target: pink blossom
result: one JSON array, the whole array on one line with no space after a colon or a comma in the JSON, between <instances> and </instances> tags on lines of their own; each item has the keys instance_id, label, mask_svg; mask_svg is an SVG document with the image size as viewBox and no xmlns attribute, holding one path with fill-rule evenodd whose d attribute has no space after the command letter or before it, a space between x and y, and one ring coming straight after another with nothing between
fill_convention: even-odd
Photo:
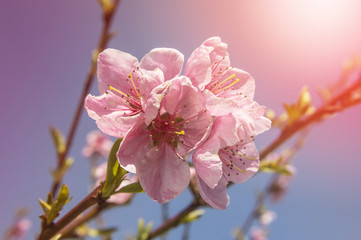
<instances>
[{"instance_id":1,"label":"pink blossom","mask_svg":"<svg viewBox=\"0 0 361 240\"><path fill-rule=\"evenodd\" d=\"M227 208L228 200L226 189L228 182L240 183L247 180L257 172L259 165L259 158L257 150L253 142L256 135L263 132L271 127L271 121L263 116L265 113L265 107L259 105L253 100L255 88L254 80L247 72L230 66L229 55L227 51L227 45L223 43L219 37L214 37L208 39L198 48L193 52L187 63L185 71L185 75L189 77L194 85L202 92L204 104L209 114L215 119L210 136L196 151L193 156L193 161L197 174L198 185L202 198L213 207L221 209Z\"/></svg>"},{"instance_id":2,"label":"pink blossom","mask_svg":"<svg viewBox=\"0 0 361 240\"><path fill-rule=\"evenodd\" d=\"M160 203L168 202L183 192L189 183L190 177L190 171L187 163L184 159L187 153L195 149L205 138L208 132L211 120L204 107L201 94L192 84L187 77L180 76L157 87L152 91L158 92L162 97L159 110L157 116L147 125L142 118L139 118L131 129L127 133L121 144L117 154L120 164L128 170L137 172L140 183L147 194L154 200ZM144 113L145 119L147 112Z\"/></svg>"},{"instance_id":3,"label":"pink blossom","mask_svg":"<svg viewBox=\"0 0 361 240\"><path fill-rule=\"evenodd\" d=\"M17 219L13 226L9 229L8 230L5 236L6 236L5 239L23 239L25 236L27 232L31 227L32 224L30 220L26 218L19 218L21 219Z\"/></svg>"},{"instance_id":4,"label":"pink blossom","mask_svg":"<svg viewBox=\"0 0 361 240\"><path fill-rule=\"evenodd\" d=\"M130 200L134 194L130 193L118 193L113 195L107 200L107 202L116 204L120 205L124 204ZM95 169L94 174L95 176L98 180L97 185L100 181L104 181L106 179L107 163L104 163L100 165ZM121 189L121 188L130 184L138 181L138 179L136 175L128 173L125 177L124 179L117 190Z\"/></svg>"},{"instance_id":5,"label":"pink blossom","mask_svg":"<svg viewBox=\"0 0 361 240\"><path fill-rule=\"evenodd\" d=\"M107 157L109 153L113 143L112 142L108 137L99 131L95 130L96 131L92 131L86 136L87 145L83 148L82 152L84 156L89 158L93 156L98 155L102 157Z\"/></svg>"},{"instance_id":6,"label":"pink blossom","mask_svg":"<svg viewBox=\"0 0 361 240\"><path fill-rule=\"evenodd\" d=\"M125 133L130 129L142 112L148 112L149 121L156 116L159 105L158 96L151 94L151 90L163 82L176 76L180 73L183 62L183 55L175 49L165 48L152 49L139 63L136 58L129 54L115 49L106 49L98 55L98 65L97 70L99 91L101 95L97 96L88 95L85 100L85 107L89 116L95 120L99 129L105 133L117 137L124 137Z\"/></svg>"},{"instance_id":7,"label":"pink blossom","mask_svg":"<svg viewBox=\"0 0 361 240\"><path fill-rule=\"evenodd\" d=\"M253 228L251 231L251 240L267 240L267 234L266 230L262 229L264 228L260 228L256 227L258 228Z\"/></svg>"},{"instance_id":8,"label":"pink blossom","mask_svg":"<svg viewBox=\"0 0 361 240\"><path fill-rule=\"evenodd\" d=\"M277 215L275 212L269 210L265 210L259 217L258 220L261 225L266 226L267 226L276 219Z\"/></svg>"},{"instance_id":9,"label":"pink blossom","mask_svg":"<svg viewBox=\"0 0 361 240\"><path fill-rule=\"evenodd\" d=\"M271 196L271 200L274 202L279 202L288 190L292 176L288 175L278 175L274 180L270 186L269 189Z\"/></svg>"}]
</instances>

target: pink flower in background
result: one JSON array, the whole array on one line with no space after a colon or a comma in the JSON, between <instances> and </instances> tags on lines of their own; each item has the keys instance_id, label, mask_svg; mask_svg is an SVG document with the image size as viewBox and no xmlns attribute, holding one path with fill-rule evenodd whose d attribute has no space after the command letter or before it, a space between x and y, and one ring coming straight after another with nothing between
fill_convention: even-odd
<instances>
[{"instance_id":1,"label":"pink flower in background","mask_svg":"<svg viewBox=\"0 0 361 240\"><path fill-rule=\"evenodd\" d=\"M254 228L252 228L251 231L250 236L251 234L251 240L267 240L267 233L265 229L256 227Z\"/></svg>"},{"instance_id":2,"label":"pink flower in background","mask_svg":"<svg viewBox=\"0 0 361 240\"><path fill-rule=\"evenodd\" d=\"M113 143L109 138L109 137L105 135L99 131L95 130L96 131L92 131L87 135L86 139L87 145L83 148L82 152L85 157L99 156L107 158L108 156Z\"/></svg>"},{"instance_id":3,"label":"pink flower in background","mask_svg":"<svg viewBox=\"0 0 361 240\"><path fill-rule=\"evenodd\" d=\"M158 48L145 55L140 64L136 58L129 54L115 49L106 49L98 55L97 76L98 74L98 87L101 95L96 97L89 94L85 100L85 107L89 116L95 120L99 129L105 133L115 137L123 137L143 111L147 111L150 118L154 118L158 111L159 103L157 95L151 95L151 90L163 82L177 76L181 71L184 56L175 49L165 48Z\"/></svg>"},{"instance_id":4,"label":"pink flower in background","mask_svg":"<svg viewBox=\"0 0 361 240\"><path fill-rule=\"evenodd\" d=\"M8 229L5 235L5 239L23 239L28 231L31 227L32 224L30 220L26 218L23 217L16 220L16 221L11 228Z\"/></svg>"},{"instance_id":5,"label":"pink flower in background","mask_svg":"<svg viewBox=\"0 0 361 240\"><path fill-rule=\"evenodd\" d=\"M277 215L275 212L269 210L265 210L258 218L259 223L264 226L267 226L276 219Z\"/></svg>"},{"instance_id":6,"label":"pink flower in background","mask_svg":"<svg viewBox=\"0 0 361 240\"><path fill-rule=\"evenodd\" d=\"M119 193L111 196L107 201L107 202L116 204L121 205L126 203L133 197L133 193ZM94 172L94 176L98 179L97 184L99 184L99 182L106 180L107 163L103 163L96 168ZM128 173L125 177L124 179L117 190L121 189L121 188L130 184L138 181L138 179L136 175L130 174Z\"/></svg>"},{"instance_id":7,"label":"pink flower in background","mask_svg":"<svg viewBox=\"0 0 361 240\"><path fill-rule=\"evenodd\" d=\"M271 200L274 202L279 202L288 190L290 183L291 180L293 176L291 175L278 175L274 180L269 188L269 189L271 196Z\"/></svg>"},{"instance_id":8,"label":"pink flower in background","mask_svg":"<svg viewBox=\"0 0 361 240\"><path fill-rule=\"evenodd\" d=\"M204 107L201 94L191 83L187 77L181 76L165 83L154 90L162 89L164 95L160 103L160 108L156 117L148 124L144 122L143 118L139 118L134 125L126 135L121 144L117 156L121 165L130 171L136 170L140 182L145 192L154 200L160 203L168 202L180 194L188 186L190 178L190 171L187 163L184 159L185 155L197 147L204 139L207 135L211 120Z\"/></svg>"}]
</instances>

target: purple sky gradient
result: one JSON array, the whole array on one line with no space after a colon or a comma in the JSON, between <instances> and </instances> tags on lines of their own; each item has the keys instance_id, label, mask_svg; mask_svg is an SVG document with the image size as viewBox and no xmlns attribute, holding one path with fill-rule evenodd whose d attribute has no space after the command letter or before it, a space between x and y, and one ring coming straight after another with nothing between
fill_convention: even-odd
<instances>
[{"instance_id":1,"label":"purple sky gradient","mask_svg":"<svg viewBox=\"0 0 361 240\"><path fill-rule=\"evenodd\" d=\"M321 104L316 90L337 81L344 61L356 53L361 53L361 2L356 0L254 1L214 1L200 0L168 1L164 0L142 1L124 0L119 7L112 29L118 34L108 46L128 52L139 58L155 47L173 47L184 53L186 58L208 37L219 36L228 44L232 64L249 72L256 80L256 101L280 113L283 103L295 101L301 88L306 84L309 88L316 105ZM90 61L91 51L95 48L101 27L100 9L96 1L44 0L25 1L15 0L0 1L0 53L1 92L0 99L1 115L0 124L1 140L0 149L2 166L0 172L1 206L0 235L9 225L18 206L29 207L33 226L28 236L30 240L40 230L37 216L41 213L37 203L38 198L44 198L50 186L49 170L55 166L55 155L48 130L49 125L55 125L66 135L76 106ZM357 106L313 127L305 146L294 159L297 172L289 193L280 204L270 206L279 216L271 225L270 240L307 239L360 239L361 208L360 161L361 107ZM263 187L269 175L259 174L248 182L232 187L229 191L231 201L227 211L206 209L207 214L191 227L191 239L232 239L232 229L241 225L254 200L255 193ZM84 113L70 155L75 158L75 164L65 179L73 198L67 209L81 200L88 191L89 175L89 164L81 154L87 132L96 128L95 122ZM120 227L118 239L135 232L137 220L141 215L156 226L160 223L160 206L144 195L138 195L131 207L117 209L106 214L108 226ZM187 191L169 204L172 215L188 203L190 197ZM274 131L258 137L255 142L259 149L266 146L277 135ZM181 229L172 232L169 239L180 239ZM97 94L95 83L91 93Z\"/></svg>"}]
</instances>

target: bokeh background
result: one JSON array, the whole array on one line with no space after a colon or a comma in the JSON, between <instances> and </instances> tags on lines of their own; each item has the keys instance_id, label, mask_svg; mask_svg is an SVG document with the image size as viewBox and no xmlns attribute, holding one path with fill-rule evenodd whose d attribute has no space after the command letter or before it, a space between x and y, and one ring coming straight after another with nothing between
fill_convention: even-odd
<instances>
[{"instance_id":1,"label":"bokeh background","mask_svg":"<svg viewBox=\"0 0 361 240\"><path fill-rule=\"evenodd\" d=\"M184 53L186 59L208 37L219 36L228 44L232 65L250 72L256 81L256 100L261 104L273 109L278 113L282 112L282 104L295 101L301 88L305 85L309 86L315 105L321 104L316 90L337 81L344 61L357 53L361 53L361 2L357 0L228 0L224 1L194 0L169 1L163 0L123 0L118 9L112 28L117 34L108 46L128 52L139 58L155 47L173 47ZM21 206L29 208L33 225L26 238L31 239L39 232L39 218L41 211L36 199L45 197L51 182L49 170L55 167L55 153L48 130L49 125L57 126L63 133L67 133L76 107L90 61L92 51L96 46L101 27L101 11L96 0L50 0L0 0L0 71L1 75L0 114L0 159L0 234L11 224L16 209ZM295 239L361 239L360 225L361 221L360 146L361 124L361 106L357 106L313 127L305 146L294 160L297 171L290 190L281 203L269 207L279 215L271 225L270 240ZM228 191L231 199L228 209L223 211L208 209L205 216L191 226L191 239L232 239L232 231L241 225L254 202L256 192L262 189L270 174L260 174L245 183L233 187ZM142 193L135 197L131 207L119 208L105 214L107 226L120 227L115 239L123 239L127 234L135 233L138 218L142 217L156 226L160 224L160 206ZM94 121L84 114L71 151L76 162L65 179L73 197L67 209L73 206L87 194L89 183L89 163L81 154L87 132L96 128ZM190 195L187 190L170 204L171 215L188 204ZM275 131L258 136L256 144L260 150L264 147L277 135ZM171 232L168 239L181 239L182 227ZM91 93L98 94L95 83Z\"/></svg>"}]
</instances>

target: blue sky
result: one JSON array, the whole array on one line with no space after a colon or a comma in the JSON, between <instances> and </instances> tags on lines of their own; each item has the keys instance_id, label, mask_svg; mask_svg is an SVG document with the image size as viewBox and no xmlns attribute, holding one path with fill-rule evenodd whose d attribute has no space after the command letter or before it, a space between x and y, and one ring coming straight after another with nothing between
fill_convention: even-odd
<instances>
[{"instance_id":1,"label":"blue sky","mask_svg":"<svg viewBox=\"0 0 361 240\"><path fill-rule=\"evenodd\" d=\"M130 53L139 59L154 47L173 47L183 52L186 58L208 37L219 36L228 44L232 65L250 72L256 81L256 102L280 112L284 103L295 101L299 92L304 85L308 85L316 106L321 104L316 90L337 81L344 60L361 51L361 35L359 27L361 20L361 7L359 1L280 1L229 1L223 2L202 0L198 1L135 1L125 0L120 4L112 29L117 33L108 46ZM55 154L47 128L52 124L66 134L74 112L90 61L91 52L95 48L101 27L100 9L96 1L52 1L38 0L30 1L0 1L0 38L2 85L0 99L1 110L0 131L2 136L0 151L3 165L0 171L0 187L3 191L1 203L0 234L10 223L18 206L28 207L33 225L27 239L32 239L39 230L38 214L42 213L37 203L37 198L44 198L50 186L50 169L55 167ZM271 224L270 240L295 239L357 239L361 237L359 230L361 211L359 204L361 200L360 181L361 160L359 156L361 107L357 106L313 127L305 146L294 159L297 172L288 194L280 204L270 206L278 215L277 220ZM233 229L242 224L255 199L255 194L267 181L269 174L260 174L245 183L232 187L229 191L231 201L227 210L221 211L207 208L205 216L191 227L191 239L231 239ZM87 132L96 128L95 122L84 113L70 154L76 161L65 180L73 197L67 209L81 200L87 194L89 182L89 164L81 154ZM119 226L118 238L135 232L137 220L140 216L157 226L160 222L160 206L143 194L136 197L130 207L122 208L106 213L108 226ZM170 213L174 214L189 203L190 197L188 190L170 204ZM256 144L259 149L265 148L277 134L276 130L256 138ZM171 232L170 239L180 239L181 229ZM91 93L98 94L95 83Z\"/></svg>"}]
</instances>

